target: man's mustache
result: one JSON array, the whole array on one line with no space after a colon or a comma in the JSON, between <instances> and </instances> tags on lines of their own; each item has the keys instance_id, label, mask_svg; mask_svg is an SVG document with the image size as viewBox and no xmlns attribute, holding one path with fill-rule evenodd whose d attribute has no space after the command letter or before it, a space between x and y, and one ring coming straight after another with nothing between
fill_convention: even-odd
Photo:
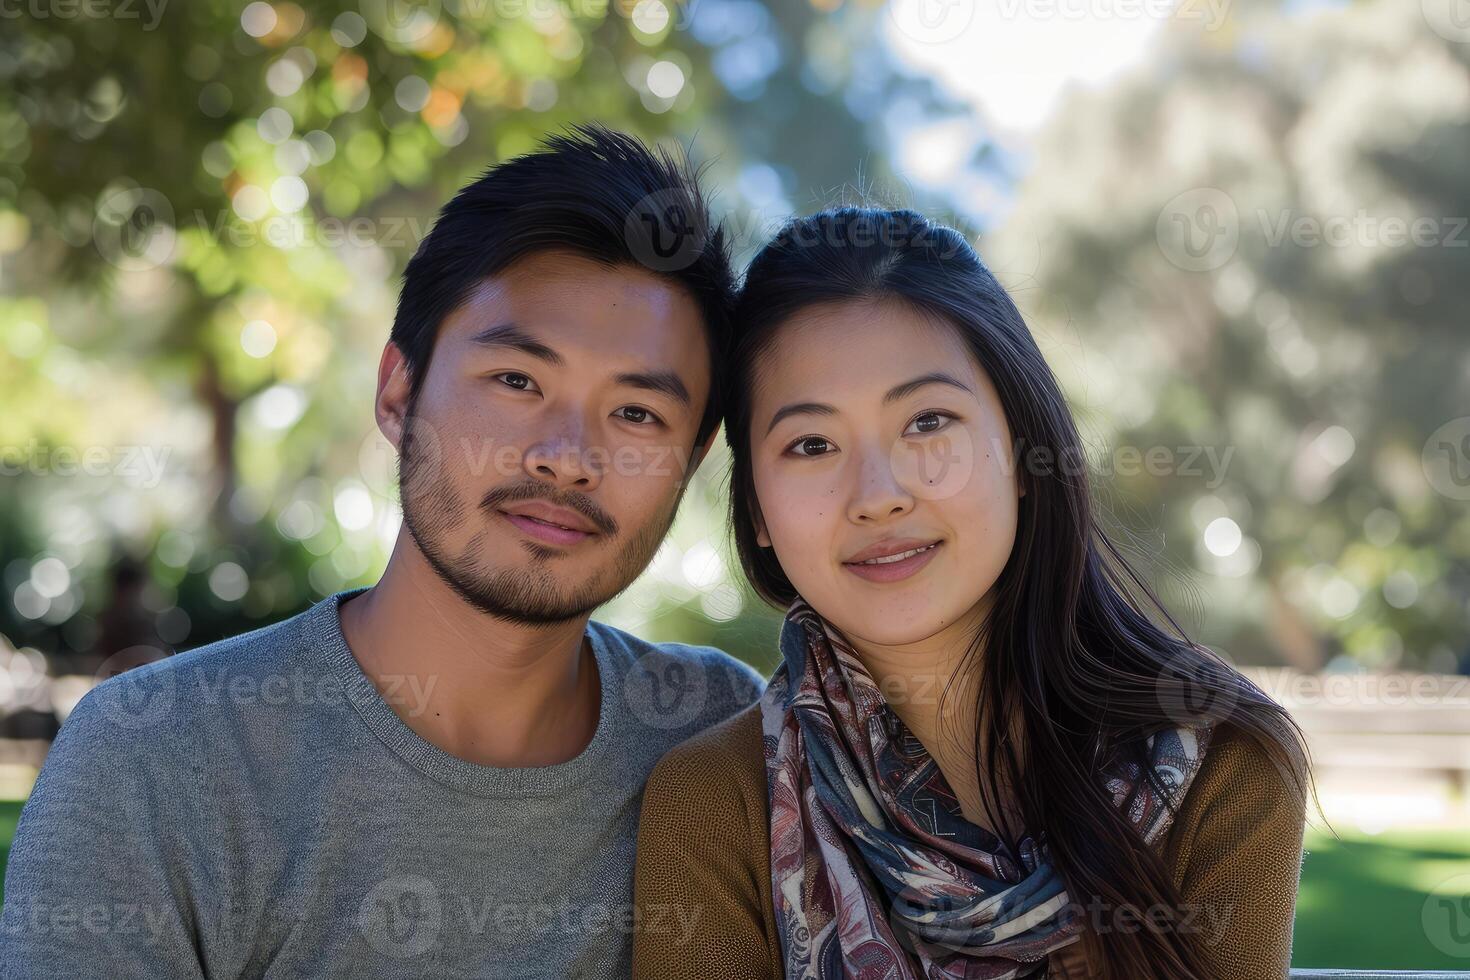
<instances>
[{"instance_id":1,"label":"man's mustache","mask_svg":"<svg viewBox=\"0 0 1470 980\"><path fill-rule=\"evenodd\" d=\"M499 486L491 489L482 497L481 506L485 509L498 509L507 504L526 500L537 499L575 511L587 519L603 534L612 536L618 533L618 523L584 494L558 492L543 484L532 482Z\"/></svg>"}]
</instances>

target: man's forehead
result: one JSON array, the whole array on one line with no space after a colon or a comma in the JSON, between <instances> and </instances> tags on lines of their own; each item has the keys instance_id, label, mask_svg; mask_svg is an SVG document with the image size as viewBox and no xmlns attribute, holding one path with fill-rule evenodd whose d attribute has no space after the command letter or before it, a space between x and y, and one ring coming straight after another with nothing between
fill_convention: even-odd
<instances>
[{"instance_id":1,"label":"man's forehead","mask_svg":"<svg viewBox=\"0 0 1470 980\"><path fill-rule=\"evenodd\" d=\"M692 297L681 285L629 264L604 264L581 256L546 253L529 256L473 286L458 310L473 317L501 317L552 322L568 315L578 323L591 316L621 319L629 316L670 322L671 326L700 328L700 312Z\"/></svg>"},{"instance_id":2,"label":"man's forehead","mask_svg":"<svg viewBox=\"0 0 1470 980\"><path fill-rule=\"evenodd\" d=\"M573 255L571 264L524 259L502 273L479 282L446 321L445 328L457 344L487 347L477 339L513 328L516 339L544 346L564 361L582 354L598 359L609 371L654 369L677 371L695 391L707 385L707 343L700 310L683 287L636 268L602 264Z\"/></svg>"}]
</instances>

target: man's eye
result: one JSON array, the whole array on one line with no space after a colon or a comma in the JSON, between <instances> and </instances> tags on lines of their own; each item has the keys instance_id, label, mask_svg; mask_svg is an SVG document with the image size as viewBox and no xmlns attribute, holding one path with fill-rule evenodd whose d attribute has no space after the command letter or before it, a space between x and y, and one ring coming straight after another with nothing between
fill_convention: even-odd
<instances>
[{"instance_id":1,"label":"man's eye","mask_svg":"<svg viewBox=\"0 0 1470 980\"><path fill-rule=\"evenodd\" d=\"M797 440L789 447L787 451L795 451L797 455L806 456L812 456L825 455L831 445L829 441L823 437L817 436L807 436Z\"/></svg>"},{"instance_id":2,"label":"man's eye","mask_svg":"<svg viewBox=\"0 0 1470 980\"><path fill-rule=\"evenodd\" d=\"M632 423L642 425L655 424L661 420L650 411L638 406L626 406L618 410L614 414Z\"/></svg>"}]
</instances>

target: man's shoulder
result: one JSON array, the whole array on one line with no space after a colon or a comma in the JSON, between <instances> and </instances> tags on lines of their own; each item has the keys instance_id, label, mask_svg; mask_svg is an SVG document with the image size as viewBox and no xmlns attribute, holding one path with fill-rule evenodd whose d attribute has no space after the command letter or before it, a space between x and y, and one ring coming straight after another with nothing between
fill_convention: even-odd
<instances>
[{"instance_id":1,"label":"man's shoulder","mask_svg":"<svg viewBox=\"0 0 1470 980\"><path fill-rule=\"evenodd\" d=\"M646 669L661 665L680 665L685 668L723 678L750 696L742 699L742 706L749 703L764 689L765 679L747 663L716 647L667 641L649 641L609 624L591 621L588 628L595 629L610 653L626 668L642 664Z\"/></svg>"},{"instance_id":2,"label":"man's shoulder","mask_svg":"<svg viewBox=\"0 0 1470 980\"><path fill-rule=\"evenodd\" d=\"M618 676L626 703L638 721L680 739L720 722L756 701L765 687L765 679L748 664L715 647L674 642L647 641L609 624L591 622L588 627L596 632Z\"/></svg>"},{"instance_id":3,"label":"man's shoulder","mask_svg":"<svg viewBox=\"0 0 1470 980\"><path fill-rule=\"evenodd\" d=\"M127 669L93 687L71 711L62 727L76 737L87 738L107 734L112 746L126 745L129 732L151 743L173 731L199 733L199 726L220 718L219 705L251 696L276 684L288 684L292 674L310 670L311 629L321 612L320 603L285 619Z\"/></svg>"}]
</instances>

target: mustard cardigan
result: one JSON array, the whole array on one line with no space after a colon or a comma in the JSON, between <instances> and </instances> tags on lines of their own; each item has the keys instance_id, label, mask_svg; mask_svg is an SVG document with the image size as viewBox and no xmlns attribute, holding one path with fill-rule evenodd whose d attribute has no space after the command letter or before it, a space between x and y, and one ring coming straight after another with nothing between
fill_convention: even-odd
<instances>
[{"instance_id":1,"label":"mustard cardigan","mask_svg":"<svg viewBox=\"0 0 1470 980\"><path fill-rule=\"evenodd\" d=\"M775 925L769 862L769 810L758 703L674 748L656 766L646 786L636 848L634 980L755 980L781 976L780 948ZM1224 725L1218 731L1165 839L1162 853L1185 902L1202 911L1196 926L1205 930L1219 980L1283 980L1289 972L1295 902L1303 856L1304 806L1267 755ZM1080 941L1051 955L1048 978L1083 978L1091 976Z\"/></svg>"}]
</instances>

